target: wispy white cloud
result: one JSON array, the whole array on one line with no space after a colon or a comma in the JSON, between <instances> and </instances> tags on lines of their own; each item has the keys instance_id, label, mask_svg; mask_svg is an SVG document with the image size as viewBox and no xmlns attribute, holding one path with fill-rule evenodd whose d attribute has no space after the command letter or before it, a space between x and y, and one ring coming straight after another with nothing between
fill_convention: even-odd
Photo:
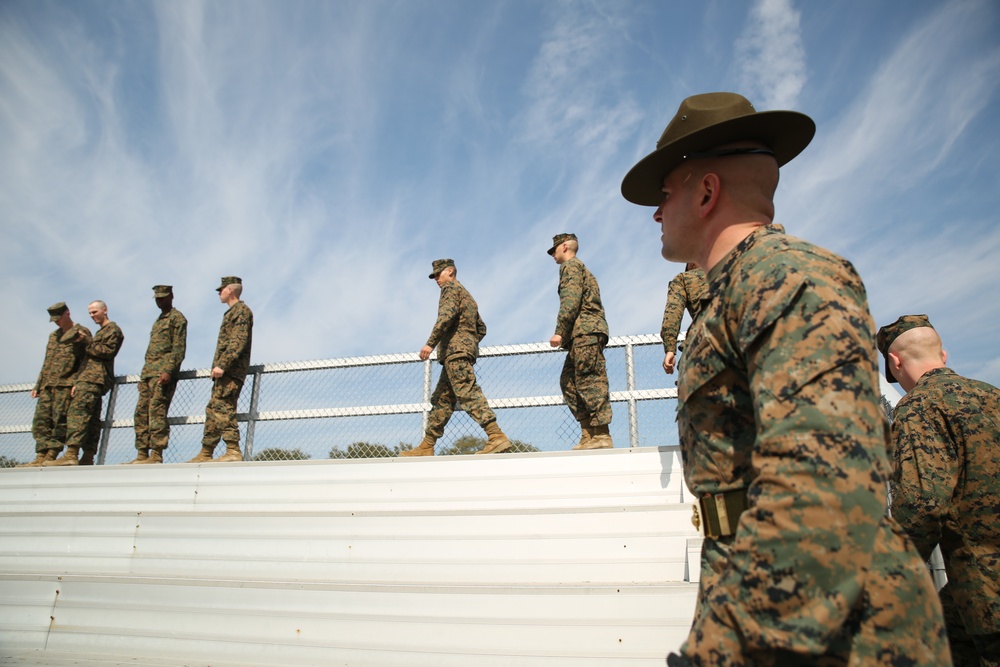
<instances>
[{"instance_id":1,"label":"wispy white cloud","mask_svg":"<svg viewBox=\"0 0 1000 667\"><path fill-rule=\"evenodd\" d=\"M741 87L751 99L755 100L759 109L794 109L799 107L799 97L807 81L806 53L802 40L800 25L800 13L792 7L792 0L756 0L751 8L744 31L736 45L736 56Z\"/></svg>"},{"instance_id":2,"label":"wispy white cloud","mask_svg":"<svg viewBox=\"0 0 1000 667\"><path fill-rule=\"evenodd\" d=\"M390 3L155 2L139 4L0 2L0 294L15 325L3 330L0 363L8 383L33 378L49 327L42 308L64 298L80 312L93 297L105 298L127 337L118 368L137 370L155 311L149 286L172 281L190 324L189 368L209 363L222 310L213 290L220 275L241 274L256 318L255 362L418 350L433 321L438 289L426 277L432 258L454 256L491 329L486 344L548 339L555 317L557 268L544 252L554 233L575 230L582 239L581 257L599 277L613 334L656 331L668 278L680 268L659 259L651 213L622 201L618 189L623 173L652 142L682 97L707 90L740 89L761 108L804 108L820 122L816 143L783 174L778 213L793 231L841 251L863 267L877 317L929 294L946 317L986 329L1000 319L992 307L970 308L969 283L1000 279L989 260L998 245L989 216L1000 202L983 192L960 202L958 153L975 162L980 181L997 168L984 138L970 146L969 127L997 129L983 118L996 106L997 56L996 13L989 2L947 3L913 19L910 34L882 33L865 69L852 68L835 105L809 110L815 89L805 53L815 69L842 47L806 34L813 7L775 0L756 2L745 17L724 3L679 8L661 3L469 3L454 0ZM883 241L900 230L900 216L910 216L920 233L893 245ZM833 7L823 12L850 26L863 19ZM958 357L986 360L988 345L980 344ZM934 266L899 286L908 267ZM933 233L946 210L948 225Z\"/></svg>"}]
</instances>

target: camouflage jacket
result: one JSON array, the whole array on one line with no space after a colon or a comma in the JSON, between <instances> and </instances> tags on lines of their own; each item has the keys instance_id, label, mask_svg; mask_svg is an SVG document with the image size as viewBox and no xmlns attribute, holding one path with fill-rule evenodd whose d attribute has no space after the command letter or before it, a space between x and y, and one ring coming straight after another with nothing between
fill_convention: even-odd
<instances>
[{"instance_id":1,"label":"camouflage jacket","mask_svg":"<svg viewBox=\"0 0 1000 667\"><path fill-rule=\"evenodd\" d=\"M65 334L58 328L50 334L41 371L34 387L35 392L47 387L68 387L73 385L77 373L83 360L88 339L91 335L88 328L79 324L74 324ZM78 340L78 333L85 333L83 340Z\"/></svg>"},{"instance_id":2,"label":"camouflage jacket","mask_svg":"<svg viewBox=\"0 0 1000 667\"><path fill-rule=\"evenodd\" d=\"M887 516L888 424L881 408L873 320L869 312L865 288L851 263L821 248L784 234L778 225L755 230L710 271L707 278L713 296L692 326L679 364L678 423L685 480L697 497L739 489L747 492L748 509L740 515L734 536L705 540L708 551L725 555L703 562L700 603L688 643L703 640L731 652L728 664L747 664L753 651L787 650L814 660L832 651L845 634L873 632L874 617L865 588L873 572L919 572L906 581L930 583L918 555L901 540L899 527ZM853 627L855 613L862 619L860 628ZM894 599L893 608L903 608L905 601Z\"/></svg>"},{"instance_id":3,"label":"camouflage jacket","mask_svg":"<svg viewBox=\"0 0 1000 667\"><path fill-rule=\"evenodd\" d=\"M145 357L145 363L141 372L141 378L146 379L158 376L164 372L170 373L175 382L186 354L187 320L179 310L173 308L165 314L161 313L153 324Z\"/></svg>"},{"instance_id":4,"label":"camouflage jacket","mask_svg":"<svg viewBox=\"0 0 1000 667\"><path fill-rule=\"evenodd\" d=\"M685 308L691 315L692 319L696 318L702 307L701 300L708 297L708 291L705 274L699 267L679 274L669 282L667 297L660 333L665 353L676 352L677 340Z\"/></svg>"},{"instance_id":5,"label":"camouflage jacket","mask_svg":"<svg viewBox=\"0 0 1000 667\"><path fill-rule=\"evenodd\" d=\"M571 349L574 338L597 334L610 335L596 278L577 257L573 257L560 265L558 291L560 299L560 307L555 328L555 335L562 336L562 349Z\"/></svg>"},{"instance_id":6,"label":"camouflage jacket","mask_svg":"<svg viewBox=\"0 0 1000 667\"><path fill-rule=\"evenodd\" d=\"M245 380L249 368L252 343L253 314L251 309L241 300L233 304L227 311L223 318L219 333L216 351L214 357L212 366L221 368L225 375L241 383Z\"/></svg>"},{"instance_id":7,"label":"camouflage jacket","mask_svg":"<svg viewBox=\"0 0 1000 667\"><path fill-rule=\"evenodd\" d=\"M926 372L896 406L892 428L895 468L892 483L892 514L907 532L924 559L928 559L935 546L940 544L952 593L969 634L1000 633L1000 441L1000 389L986 383L962 377L946 367Z\"/></svg>"},{"instance_id":8,"label":"camouflage jacket","mask_svg":"<svg viewBox=\"0 0 1000 667\"><path fill-rule=\"evenodd\" d=\"M102 391L106 393L110 390L114 380L114 360L123 343L124 337L123 333L116 323L108 320L93 337L88 339L84 359L76 378L76 382L85 382L102 387Z\"/></svg>"},{"instance_id":9,"label":"camouflage jacket","mask_svg":"<svg viewBox=\"0 0 1000 667\"><path fill-rule=\"evenodd\" d=\"M437 319L426 344L430 348L438 347L437 359L442 365L448 357L464 357L474 362L478 358L480 341L486 336L487 328L478 311L478 305L467 289L456 280L443 284L440 293Z\"/></svg>"}]
</instances>

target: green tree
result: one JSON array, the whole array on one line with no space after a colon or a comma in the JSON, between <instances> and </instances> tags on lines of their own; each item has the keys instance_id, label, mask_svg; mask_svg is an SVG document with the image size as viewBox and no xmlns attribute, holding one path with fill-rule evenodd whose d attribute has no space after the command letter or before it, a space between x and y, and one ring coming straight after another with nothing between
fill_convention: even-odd
<instances>
[{"instance_id":1,"label":"green tree","mask_svg":"<svg viewBox=\"0 0 1000 667\"><path fill-rule=\"evenodd\" d=\"M472 436L462 436L455 441L452 446L442 451L442 455L461 455L474 454L485 447L487 440L484 438ZM503 452L506 453L527 453L540 451L537 447L519 440L511 440L512 446Z\"/></svg>"},{"instance_id":2,"label":"green tree","mask_svg":"<svg viewBox=\"0 0 1000 667\"><path fill-rule=\"evenodd\" d=\"M7 456L0 455L0 468L11 468L19 465L19 462L16 460Z\"/></svg>"},{"instance_id":3,"label":"green tree","mask_svg":"<svg viewBox=\"0 0 1000 667\"><path fill-rule=\"evenodd\" d=\"M299 449L290 450L278 448L269 448L261 451L253 457L252 461L277 461L300 460L307 460L312 457Z\"/></svg>"},{"instance_id":4,"label":"green tree","mask_svg":"<svg viewBox=\"0 0 1000 667\"><path fill-rule=\"evenodd\" d=\"M349 445L345 451L336 446L332 447L329 453L329 458L334 459L355 458L387 458L397 456L400 450L405 446L402 443L394 449L382 444L363 441L357 441Z\"/></svg>"}]
</instances>

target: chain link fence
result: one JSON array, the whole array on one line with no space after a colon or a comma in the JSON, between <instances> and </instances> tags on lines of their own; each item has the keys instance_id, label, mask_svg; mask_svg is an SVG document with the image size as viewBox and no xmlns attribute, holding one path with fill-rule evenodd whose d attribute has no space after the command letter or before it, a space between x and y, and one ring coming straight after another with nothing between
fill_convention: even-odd
<instances>
[{"instance_id":1,"label":"chain link fence","mask_svg":"<svg viewBox=\"0 0 1000 667\"><path fill-rule=\"evenodd\" d=\"M422 438L430 397L442 369L434 357L422 362L416 353L253 365L237 404L242 446L246 460L287 460L391 457L417 445ZM580 437L579 427L562 399L558 380L566 353L540 343L482 348L476 368L477 378L498 418L498 423L515 445L514 452L570 450ZM662 371L663 350L659 336L651 334L612 338L605 349L613 410L611 433L617 447L677 445L675 377ZM170 443L163 456L166 463L184 462L200 451L205 408L211 392L210 370L182 371L170 410ZM139 376L118 376L102 407L103 423L97 464L118 464L135 458L133 422ZM0 468L33 460L36 452L30 426L36 401L30 399L31 384L0 386ZM474 453L486 442L481 428L462 411L456 410L436 448L437 455Z\"/></svg>"}]
</instances>

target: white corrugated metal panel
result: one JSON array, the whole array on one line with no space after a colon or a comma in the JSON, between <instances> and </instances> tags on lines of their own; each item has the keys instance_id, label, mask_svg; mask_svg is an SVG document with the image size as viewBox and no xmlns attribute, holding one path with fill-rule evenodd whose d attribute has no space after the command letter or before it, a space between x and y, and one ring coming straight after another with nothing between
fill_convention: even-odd
<instances>
[{"instance_id":1,"label":"white corrugated metal panel","mask_svg":"<svg viewBox=\"0 0 1000 667\"><path fill-rule=\"evenodd\" d=\"M683 640L693 612L696 584L687 583L689 542L695 538L674 448L571 453L364 460L0 470L0 647L17 647L19 664L61 664L61 656L75 653L110 662L126 657L174 657L188 664L331 665L554 665L662 665L665 654Z\"/></svg>"}]
</instances>

